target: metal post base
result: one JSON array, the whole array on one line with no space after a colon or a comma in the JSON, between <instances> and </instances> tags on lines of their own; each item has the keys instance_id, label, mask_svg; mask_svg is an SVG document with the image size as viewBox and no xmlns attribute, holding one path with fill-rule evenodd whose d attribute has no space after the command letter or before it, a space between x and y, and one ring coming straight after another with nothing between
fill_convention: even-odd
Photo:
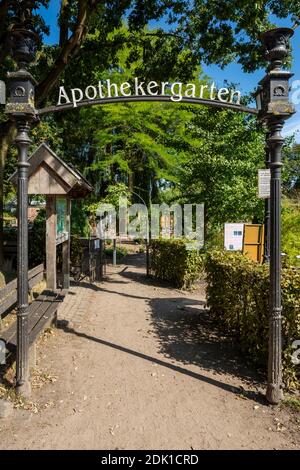
<instances>
[{"instance_id":1,"label":"metal post base","mask_svg":"<svg viewBox=\"0 0 300 470\"><path fill-rule=\"evenodd\" d=\"M269 403L275 405L279 404L283 399L284 398L283 391L280 386L279 388L278 385L279 384L268 384L266 393L266 397Z\"/></svg>"},{"instance_id":2,"label":"metal post base","mask_svg":"<svg viewBox=\"0 0 300 470\"><path fill-rule=\"evenodd\" d=\"M22 396L26 398L30 397L31 393L31 385L30 380L28 380L23 383L18 385L17 383L16 388L15 390L18 396Z\"/></svg>"},{"instance_id":3,"label":"metal post base","mask_svg":"<svg viewBox=\"0 0 300 470\"><path fill-rule=\"evenodd\" d=\"M279 403L283 398L282 368L281 359L282 342L281 338L282 318L282 308L273 308L270 320L269 341L269 347L270 355L269 353L268 374L268 382L266 394L266 397L269 403L275 405Z\"/></svg>"}]
</instances>

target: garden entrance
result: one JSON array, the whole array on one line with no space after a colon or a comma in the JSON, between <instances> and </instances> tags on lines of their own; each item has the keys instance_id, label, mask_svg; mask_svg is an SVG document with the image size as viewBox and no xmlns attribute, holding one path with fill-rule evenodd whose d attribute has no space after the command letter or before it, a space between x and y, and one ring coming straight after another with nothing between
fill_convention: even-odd
<instances>
[{"instance_id":1,"label":"garden entrance","mask_svg":"<svg viewBox=\"0 0 300 470\"><path fill-rule=\"evenodd\" d=\"M88 86L84 92L78 88L73 88L70 95L62 86L59 92L58 105L37 110L34 105L34 79L26 69L33 58L35 35L22 24L19 28L15 27L13 31L13 56L19 66L19 71L10 73L11 96L6 111L11 119L15 120L17 129L16 145L18 149L18 311L17 356L17 387L20 393L28 394L30 390L28 354L28 277L27 207L28 187L28 168L27 153L30 142L29 133L32 123L45 114L65 111L76 108L109 103L142 102L160 101L165 102L178 102L232 109L238 112L253 114L266 125L266 140L269 157L268 164L271 174L270 206L265 213L271 213L266 225L269 236L270 262L270 312L269 357L267 397L270 403L278 403L282 397L281 358L281 251L280 247L281 187L281 151L284 141L281 132L285 122L295 111L289 100L289 80L293 74L282 69L283 62L289 52L289 40L293 33L292 29L280 28L265 32L262 37L269 65L266 76L260 83L256 95L257 109L241 106L240 95L225 88L216 91L213 87L202 86L197 98L194 88L188 84L183 88L181 83L174 84L150 82L146 85L136 79L134 84L124 82L118 90L116 85L107 80L106 85L107 97L103 93L103 84L99 83L98 87ZM210 94L209 98L205 98L206 92ZM120 92L122 96L116 96Z\"/></svg>"}]
</instances>

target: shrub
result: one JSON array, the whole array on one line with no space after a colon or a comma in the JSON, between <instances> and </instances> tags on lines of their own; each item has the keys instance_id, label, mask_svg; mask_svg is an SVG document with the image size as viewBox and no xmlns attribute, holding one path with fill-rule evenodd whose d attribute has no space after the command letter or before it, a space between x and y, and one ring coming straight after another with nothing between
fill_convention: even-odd
<instances>
[{"instance_id":1,"label":"shrub","mask_svg":"<svg viewBox=\"0 0 300 470\"><path fill-rule=\"evenodd\" d=\"M170 283L178 288L189 288L194 282L200 278L203 270L203 261L201 253L196 249L191 249L190 243L182 239L160 239L150 241L150 271L154 276L156 278Z\"/></svg>"},{"instance_id":2,"label":"shrub","mask_svg":"<svg viewBox=\"0 0 300 470\"><path fill-rule=\"evenodd\" d=\"M288 261L294 266L300 267L300 259L296 257L300 255L300 241L299 237L300 225L300 205L296 201L284 199L283 203L282 216L282 251L287 254Z\"/></svg>"},{"instance_id":3,"label":"shrub","mask_svg":"<svg viewBox=\"0 0 300 470\"><path fill-rule=\"evenodd\" d=\"M118 247L117 245L116 250L116 254L117 258L121 259L121 258L125 257L128 253L127 249L123 247ZM113 255L114 250L113 247L109 247L105 248L105 254L110 257L114 256Z\"/></svg>"},{"instance_id":4,"label":"shrub","mask_svg":"<svg viewBox=\"0 0 300 470\"><path fill-rule=\"evenodd\" d=\"M212 316L226 328L226 330L237 337L242 350L247 353L253 362L266 368L268 344L269 284L268 266L259 264L248 259L241 254L215 251L207 254L205 264L207 283L207 301ZM293 340L300 339L300 271L294 268L286 267L282 271L283 335L283 376L285 384L290 388L299 387L300 383L299 366L293 364L291 358Z\"/></svg>"}]
</instances>

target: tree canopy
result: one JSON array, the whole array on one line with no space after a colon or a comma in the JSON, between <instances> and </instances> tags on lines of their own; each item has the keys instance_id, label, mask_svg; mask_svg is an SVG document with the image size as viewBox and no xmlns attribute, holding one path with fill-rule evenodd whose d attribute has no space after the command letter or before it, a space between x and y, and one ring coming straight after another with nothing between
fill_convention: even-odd
<instances>
[{"instance_id":1,"label":"tree canopy","mask_svg":"<svg viewBox=\"0 0 300 470\"><path fill-rule=\"evenodd\" d=\"M39 124L32 131L33 145L45 139L58 153L81 169L95 186L94 200L105 197L105 190L115 183L125 184L147 202L164 200L198 202L205 202L207 219L213 228L226 221L249 220L262 220L262 203L256 198L257 168L263 164L264 154L263 132L252 119L232 112L200 108L184 105L153 104L143 103L100 107L71 111L65 114L44 116ZM38 82L36 89L36 102L39 107L55 102L59 83L69 87L82 87L89 83L109 77L123 81L138 75L141 79L191 81L204 78L201 69L202 63L224 65L238 61L247 73L265 65L259 37L260 33L273 26L277 18L286 18L289 23L300 16L300 4L292 0L258 0L251 2L244 0L113 0L62 0L58 17L59 41L57 45L46 45L43 39L49 28L40 14L39 6L49 4L48 0L32 1L28 3L34 7L33 22L40 39L36 60L29 69ZM10 55L9 30L14 17L21 12L14 9L21 3L2 0L0 4L0 73L2 78L15 67ZM12 172L16 154L11 145L15 132L14 125L0 109L0 192L5 180L5 191L9 191L5 176ZM299 154L298 147L289 145L285 153L284 189L288 192L299 187L299 177L297 167Z\"/></svg>"}]
</instances>

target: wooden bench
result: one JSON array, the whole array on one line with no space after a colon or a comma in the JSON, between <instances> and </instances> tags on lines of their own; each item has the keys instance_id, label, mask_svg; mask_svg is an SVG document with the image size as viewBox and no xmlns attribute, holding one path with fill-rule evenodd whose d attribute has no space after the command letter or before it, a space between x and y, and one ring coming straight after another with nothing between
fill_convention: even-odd
<instances>
[{"instance_id":1,"label":"wooden bench","mask_svg":"<svg viewBox=\"0 0 300 470\"><path fill-rule=\"evenodd\" d=\"M54 291L44 290L29 306L28 322L29 338L29 347L35 345L35 342L38 337L53 320L61 303L66 295L66 291ZM15 305L17 300L16 283L16 279L0 290L0 310L1 314ZM17 342L17 322L16 320L5 330L0 332L0 341L4 341L8 352L14 353L16 352ZM40 265L29 272L29 287L30 289L43 279L43 273L44 269L43 265Z\"/></svg>"},{"instance_id":2,"label":"wooden bench","mask_svg":"<svg viewBox=\"0 0 300 470\"><path fill-rule=\"evenodd\" d=\"M0 289L0 320L4 314L15 306L17 302L17 279L14 280L7 284L4 288ZM33 287L43 280L44 276L44 265L40 264L28 272L29 294L30 294Z\"/></svg>"}]
</instances>

